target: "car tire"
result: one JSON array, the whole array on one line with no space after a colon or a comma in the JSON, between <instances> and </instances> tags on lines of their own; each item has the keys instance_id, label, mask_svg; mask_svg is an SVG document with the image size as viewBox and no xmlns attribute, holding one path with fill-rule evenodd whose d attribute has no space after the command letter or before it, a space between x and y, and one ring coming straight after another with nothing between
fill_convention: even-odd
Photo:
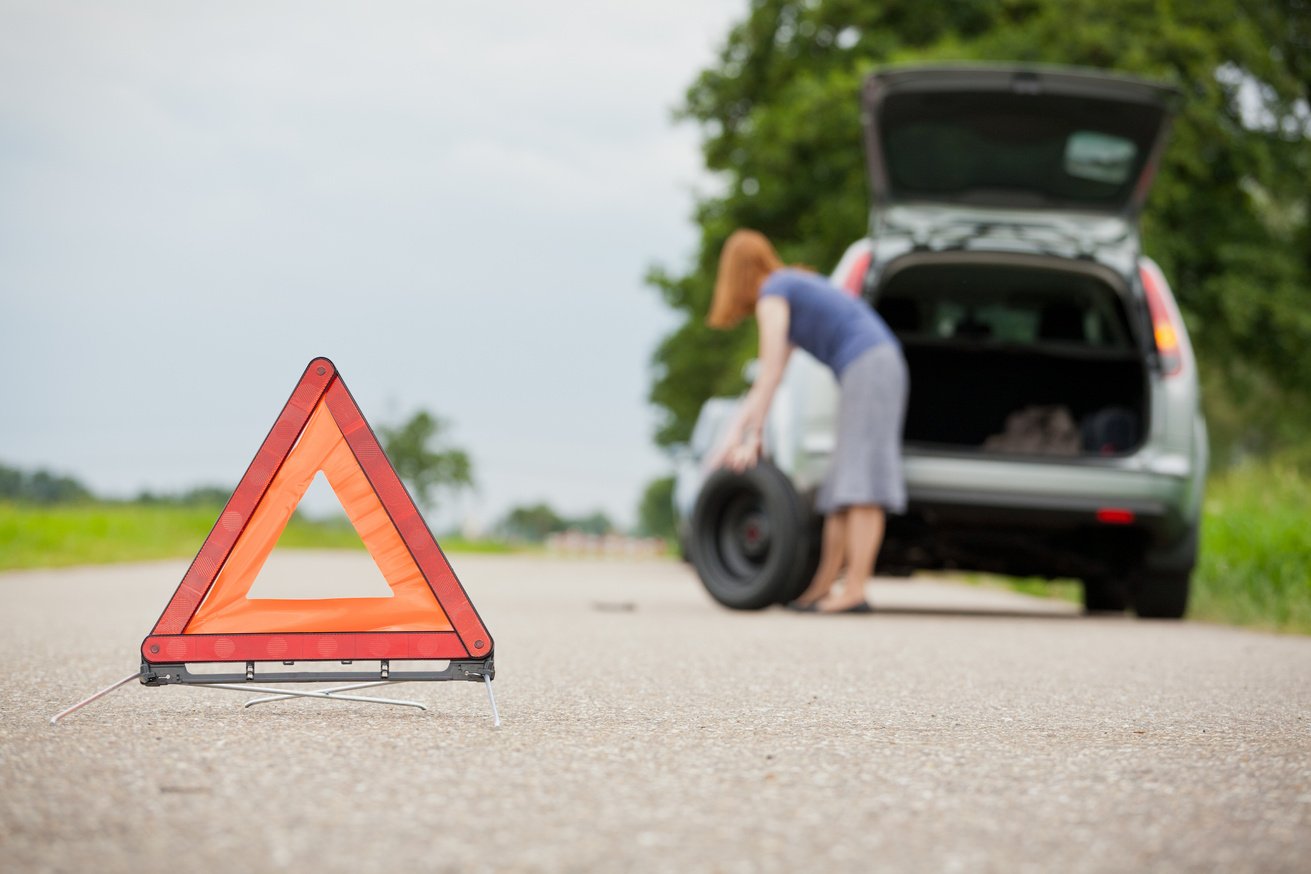
<instances>
[{"instance_id":1,"label":"car tire","mask_svg":"<svg viewBox=\"0 0 1311 874\"><path fill-rule=\"evenodd\" d=\"M763 461L741 474L721 468L706 480L693 510L688 543L691 561L708 593L721 604L732 609L754 610L794 598L808 583L818 559L814 516L805 509L787 477L773 464Z\"/></svg>"},{"instance_id":2,"label":"car tire","mask_svg":"<svg viewBox=\"0 0 1311 874\"><path fill-rule=\"evenodd\" d=\"M1145 556L1143 564L1134 581L1132 592L1135 612L1140 618L1163 619L1179 619L1185 615L1189 597L1191 576L1196 560L1199 541L1199 528L1195 522L1174 544L1166 548L1151 551Z\"/></svg>"},{"instance_id":3,"label":"car tire","mask_svg":"<svg viewBox=\"0 0 1311 874\"><path fill-rule=\"evenodd\" d=\"M1191 572L1144 572L1137 583L1134 599L1134 608L1138 617L1151 619L1180 619L1185 615L1189 594Z\"/></svg>"},{"instance_id":4,"label":"car tire","mask_svg":"<svg viewBox=\"0 0 1311 874\"><path fill-rule=\"evenodd\" d=\"M1123 614L1129 605L1129 583L1121 577L1097 577L1083 580L1083 599L1085 614Z\"/></svg>"}]
</instances>

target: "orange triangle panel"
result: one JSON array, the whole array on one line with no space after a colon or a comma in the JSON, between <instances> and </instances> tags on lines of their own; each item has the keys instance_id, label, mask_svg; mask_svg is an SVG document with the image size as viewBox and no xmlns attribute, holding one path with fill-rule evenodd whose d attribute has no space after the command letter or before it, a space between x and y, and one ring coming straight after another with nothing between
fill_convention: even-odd
<instances>
[{"instance_id":1,"label":"orange triangle panel","mask_svg":"<svg viewBox=\"0 0 1311 874\"><path fill-rule=\"evenodd\" d=\"M379 659L482 659L492 655L493 641L332 362L317 357L307 369L142 648L143 659L150 663ZM391 589L391 598L250 599L248 592L314 477L322 471Z\"/></svg>"}]
</instances>

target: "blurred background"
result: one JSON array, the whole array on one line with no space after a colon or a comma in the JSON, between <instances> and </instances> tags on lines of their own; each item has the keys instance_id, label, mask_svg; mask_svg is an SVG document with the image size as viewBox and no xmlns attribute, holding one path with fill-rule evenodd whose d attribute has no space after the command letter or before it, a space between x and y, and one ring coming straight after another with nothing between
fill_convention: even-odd
<instances>
[{"instance_id":1,"label":"blurred background","mask_svg":"<svg viewBox=\"0 0 1311 874\"><path fill-rule=\"evenodd\" d=\"M692 85L682 107L702 128L705 163L724 182L725 192L698 202L702 242L696 262L654 277L673 307L689 314L705 312L721 242L735 226L757 227L778 243L785 260L831 269L846 246L867 231L869 199L856 96L867 73L879 64L1005 61L1071 65L1121 72L1172 83L1185 94L1141 223L1145 252L1159 263L1173 286L1197 349L1215 462L1222 467L1277 454L1306 466L1311 435L1311 150L1311 4L1304 0L1205 0L1179 6L1122 0L1022 1L933 5L886 0L877 3L825 2L759 2L727 36L719 61L704 70ZM732 392L741 382L740 365L756 348L749 324L712 356L692 353L718 336L690 317L661 349L653 397L667 414L656 440L666 446L686 440L701 397Z\"/></svg>"},{"instance_id":2,"label":"blurred background","mask_svg":"<svg viewBox=\"0 0 1311 874\"><path fill-rule=\"evenodd\" d=\"M433 526L487 528L515 506L545 502L565 517L604 513L616 526L632 526L642 486L668 466L650 439L654 417L645 399L651 350L675 320L642 281L650 262L687 256L697 238L688 218L694 192L712 183L701 167L694 128L671 124L671 110L742 8L741 3L678 0L657 7L604 3L123 3L0 3L0 429L0 464L74 477L97 495L122 498L235 485L311 356L332 357L374 426L405 423L422 409L447 422L440 439L468 453L474 487L432 502ZM311 510L335 508L331 494L310 496Z\"/></svg>"},{"instance_id":3,"label":"blurred background","mask_svg":"<svg viewBox=\"0 0 1311 874\"><path fill-rule=\"evenodd\" d=\"M934 4L901 0L678 0L650 6L593 2L546 5L511 0L493 5L429 3L1 3L0 54L0 481L18 502L94 497L154 501L218 500L237 481L309 357L332 356L370 419L432 476L425 500L435 530L537 538L562 529L667 533L670 457L686 440L703 399L740 390L753 328L717 335L702 326L720 243L734 226L753 226L776 240L786 260L830 268L845 247L867 231L868 191L858 117L860 82L877 64L987 60L1083 65L1169 81L1186 96L1142 222L1145 250L1169 276L1198 352L1214 467L1203 551L1215 574L1281 575L1306 596L1305 491L1311 459L1311 1L1203 0L1185 5L1116 0L996 0ZM311 494L310 509L332 510L332 495ZM12 535L5 566L21 565Z\"/></svg>"}]
</instances>

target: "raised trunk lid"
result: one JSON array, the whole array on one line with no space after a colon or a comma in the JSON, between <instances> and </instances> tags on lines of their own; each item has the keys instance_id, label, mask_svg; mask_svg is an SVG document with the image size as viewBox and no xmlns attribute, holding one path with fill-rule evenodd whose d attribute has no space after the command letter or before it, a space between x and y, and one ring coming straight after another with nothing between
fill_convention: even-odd
<instances>
[{"instance_id":1,"label":"raised trunk lid","mask_svg":"<svg viewBox=\"0 0 1311 874\"><path fill-rule=\"evenodd\" d=\"M864 90L864 112L869 169L876 209L898 204L933 203L1016 209L1135 215L1141 209L1152 181L1179 92L1170 86L1120 76L1052 68L985 67L887 69L870 75Z\"/></svg>"}]
</instances>

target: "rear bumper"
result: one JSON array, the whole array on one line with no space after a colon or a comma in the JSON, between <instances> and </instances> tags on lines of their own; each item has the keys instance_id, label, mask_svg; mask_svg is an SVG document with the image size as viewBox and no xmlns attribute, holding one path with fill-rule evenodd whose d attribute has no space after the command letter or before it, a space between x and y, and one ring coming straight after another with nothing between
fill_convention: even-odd
<instances>
[{"instance_id":1,"label":"rear bumper","mask_svg":"<svg viewBox=\"0 0 1311 874\"><path fill-rule=\"evenodd\" d=\"M1174 552L1194 531L1197 521L1190 516L1192 482L1188 477L1151 471L1144 458L1057 460L1011 460L908 454L906 460L909 505L906 515L890 518L882 563L901 569L957 568L1019 575L1093 577L1128 573L1159 555Z\"/></svg>"},{"instance_id":2,"label":"rear bumper","mask_svg":"<svg viewBox=\"0 0 1311 874\"><path fill-rule=\"evenodd\" d=\"M1121 525L1138 527L1168 537L1179 521L1165 502L1141 498L1115 499L1006 493L983 493L962 490L918 488L910 493L908 513L932 516L937 521L1004 527L1015 526L1042 529L1065 528L1089 525Z\"/></svg>"},{"instance_id":3,"label":"rear bumper","mask_svg":"<svg viewBox=\"0 0 1311 874\"><path fill-rule=\"evenodd\" d=\"M1097 517L1102 510L1125 510L1133 515L1134 523L1167 540L1191 525L1190 510L1198 505L1192 493L1195 481L1190 460L1142 453L1125 458L1035 459L1016 460L929 454L907 450L905 461L908 494L912 508L981 521L1016 521L1048 527L1065 524L1103 523Z\"/></svg>"}]
</instances>

